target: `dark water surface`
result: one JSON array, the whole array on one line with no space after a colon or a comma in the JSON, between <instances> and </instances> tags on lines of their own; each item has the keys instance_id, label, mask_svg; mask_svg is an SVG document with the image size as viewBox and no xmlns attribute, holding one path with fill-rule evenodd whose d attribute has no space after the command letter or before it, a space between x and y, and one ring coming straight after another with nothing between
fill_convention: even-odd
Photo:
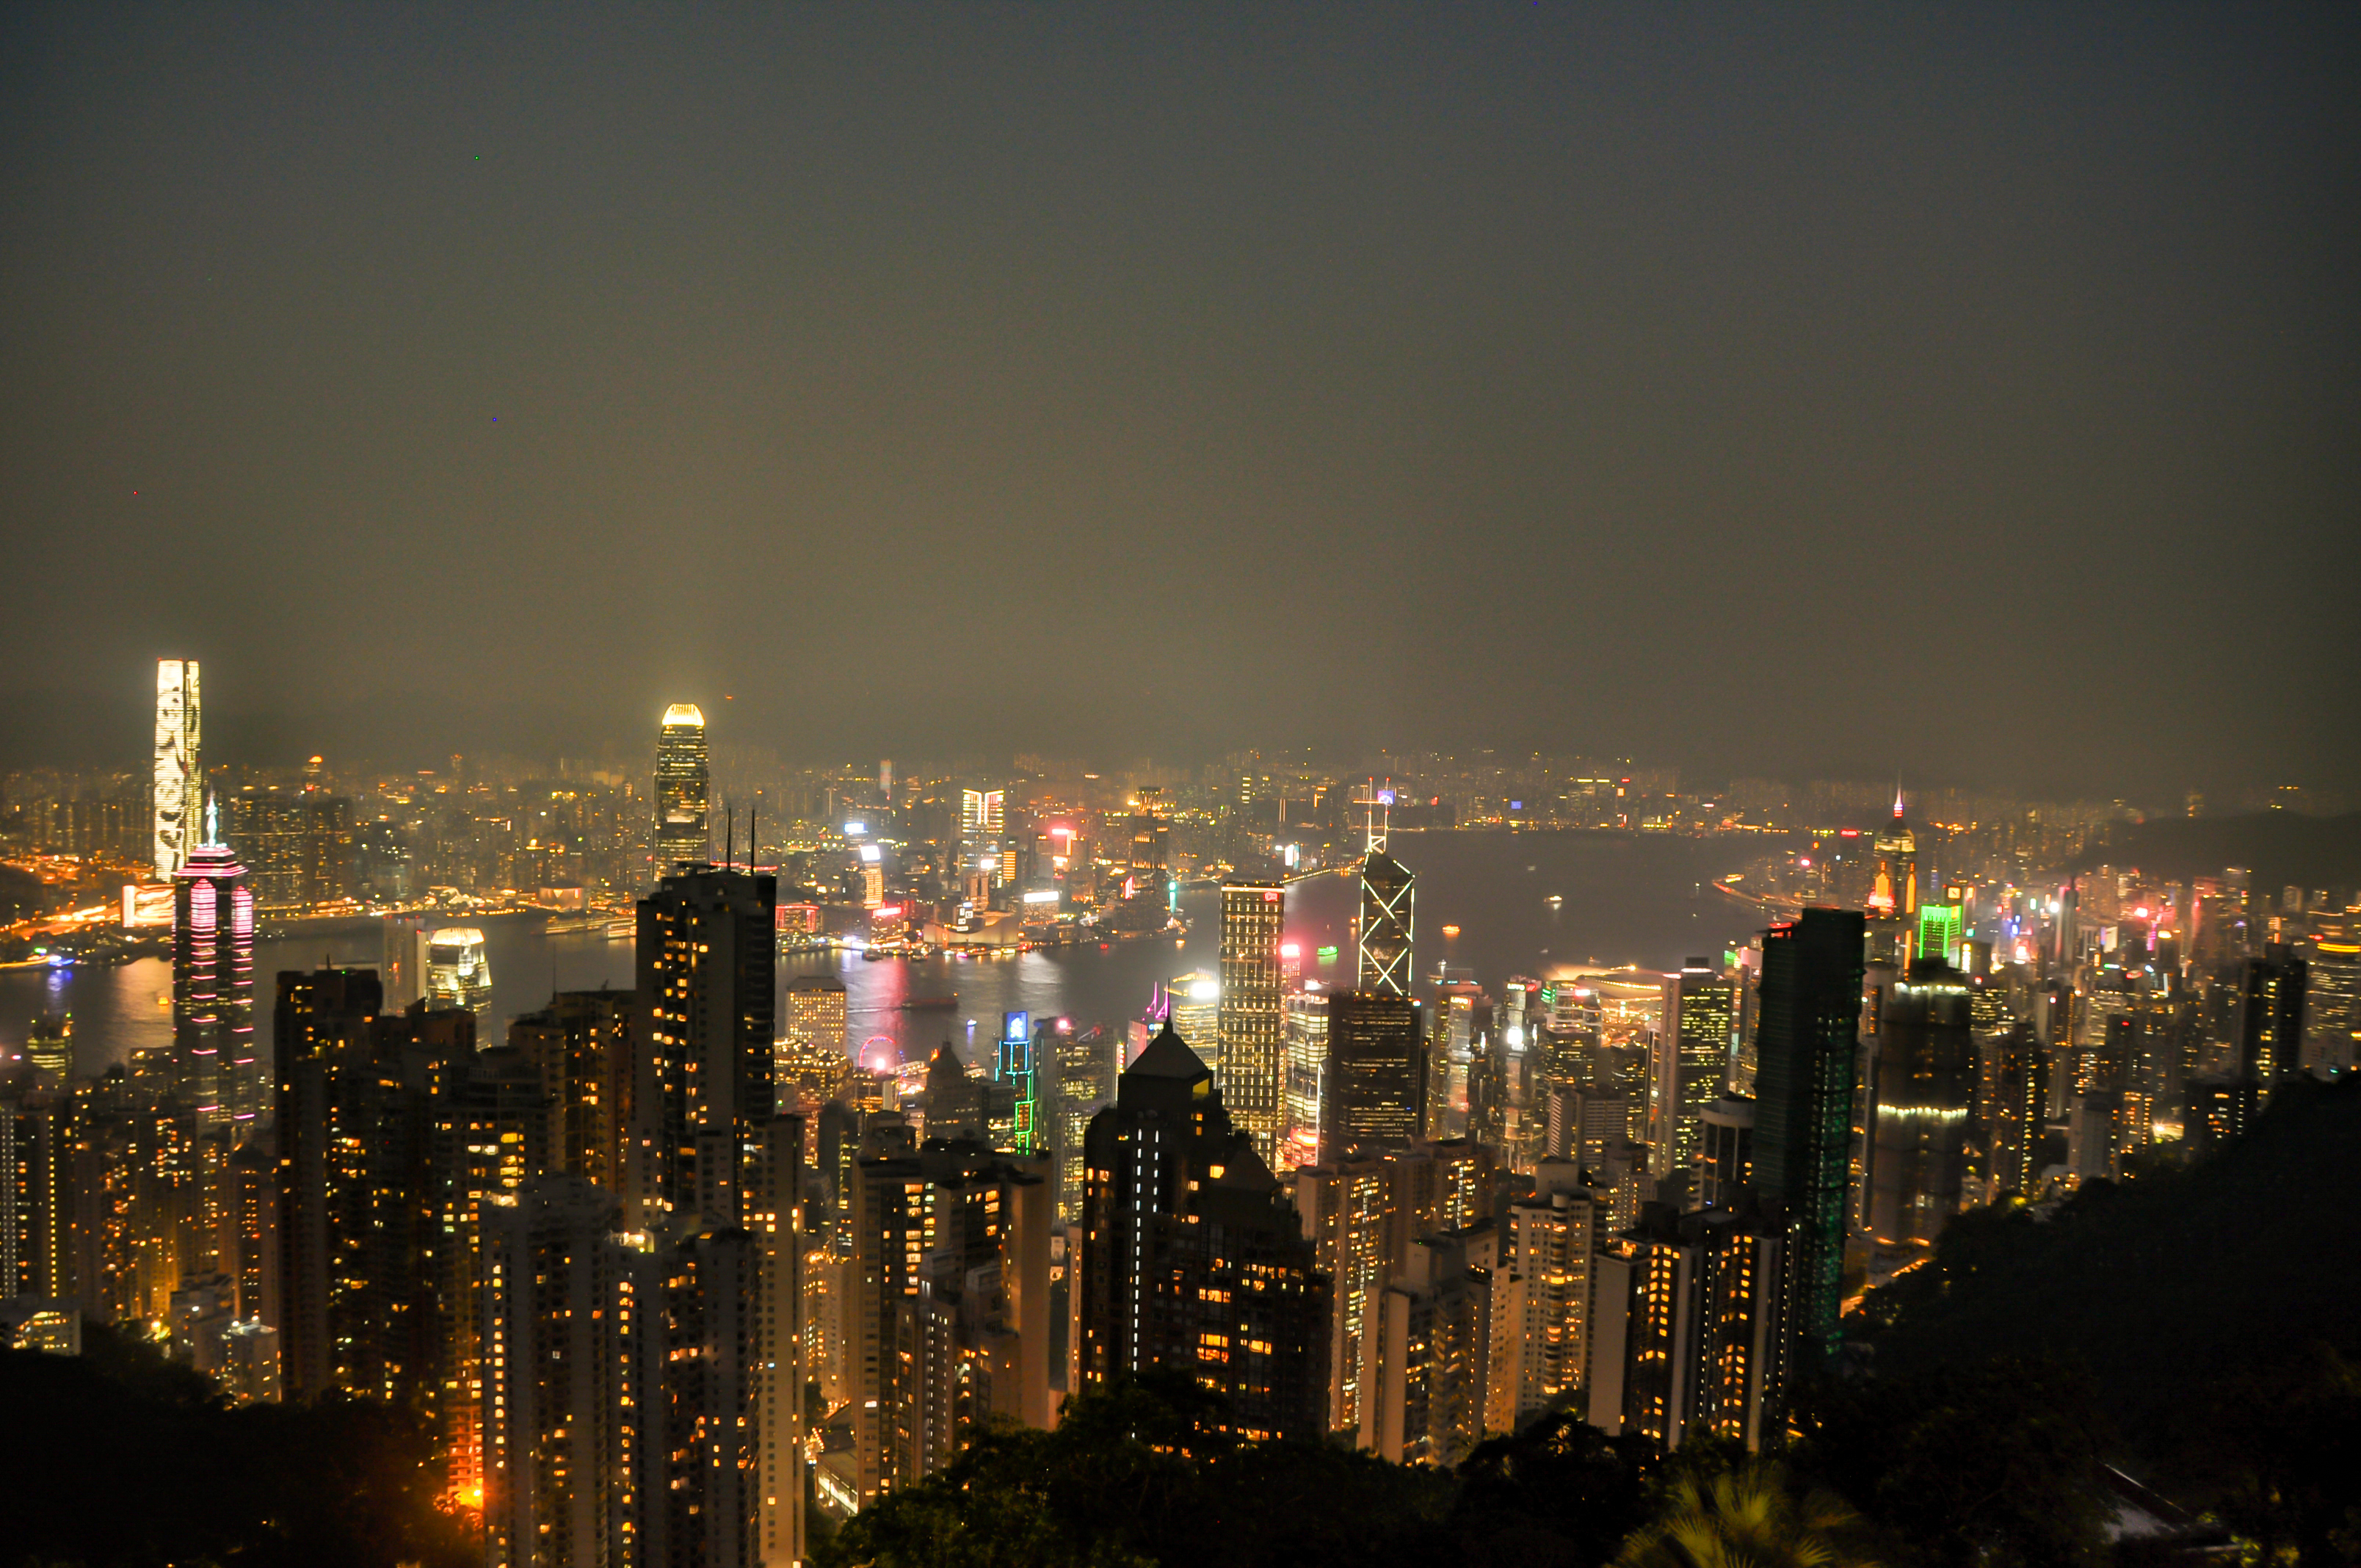
<instances>
[{"instance_id":1,"label":"dark water surface","mask_svg":"<svg viewBox=\"0 0 2361 1568\"><path fill-rule=\"evenodd\" d=\"M1631 962L1665 969L1692 954L1713 954L1757 927L1749 911L1709 886L1762 848L1752 840L1502 831L1395 835L1391 851L1418 875L1416 958L1422 977L1441 959L1472 968L1478 981L1494 988L1512 973L1543 973L1552 963ZM865 960L853 954L813 954L783 963L780 974L836 973L847 987L851 1045L910 1058L950 1038L991 1040L1005 1010L1114 1025L1139 1014L1158 983L1217 963L1217 895L1208 892L1184 897L1189 935L986 959ZM170 965L153 959L110 969L0 971L0 1041L14 1050L43 1009L60 1005L73 1013L78 1071L91 1073L170 1038ZM485 1038L499 1039L508 1019L544 1005L552 990L632 984L631 942L583 934L548 936L533 918L480 918L494 984ZM1289 939L1301 944L1307 975L1349 982L1356 883L1333 875L1300 883L1289 892ZM279 970L379 960L376 928L359 926L323 935L264 941L258 949L258 1028L268 1054L274 979ZM952 1011L905 1011L904 999L957 995ZM1330 944L1340 949L1333 965L1318 965L1316 949Z\"/></svg>"}]
</instances>

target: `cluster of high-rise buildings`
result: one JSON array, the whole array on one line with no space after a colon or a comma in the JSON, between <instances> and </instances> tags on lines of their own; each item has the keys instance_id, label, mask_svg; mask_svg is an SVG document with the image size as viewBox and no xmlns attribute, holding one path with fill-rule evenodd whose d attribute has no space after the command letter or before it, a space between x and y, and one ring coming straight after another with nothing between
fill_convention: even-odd
<instances>
[{"instance_id":1,"label":"cluster of high-rise buildings","mask_svg":"<svg viewBox=\"0 0 2361 1568\"><path fill-rule=\"evenodd\" d=\"M2266 898L2233 873L2169 884L2104 868L2035 888L1981 874L1902 816L1838 843L1815 891L1859 894L1850 907L1766 890L1759 937L1666 972L1565 967L1487 986L1446 963L1419 971L1418 881L1366 808L1349 982L1308 976L1287 939L1285 880L1232 873L1219 886L1218 970L1126 1027L1013 1014L972 1060L949 1042L921 1064L853 1055L843 985L822 975L776 980L785 899L749 810L715 833L702 714L685 704L665 713L645 828L664 858L633 903L633 989L564 992L483 1039L479 937L400 924L383 965L287 971L262 981L276 1055L257 1050L256 873L223 839L218 806L197 799L194 666L159 728L154 854L174 896L171 1043L97 1077L73 1073L70 1032L49 1031L0 1080L0 1320L17 1342L71 1349L83 1313L137 1327L246 1400L362 1395L418 1410L438 1431L454 1504L480 1513L488 1563L790 1564L805 1557L808 1507L846 1514L943 1470L986 1422L1052 1425L1065 1399L1130 1375L1177 1374L1221 1395L1220 1420L1245 1438L1341 1439L1398 1463L1455 1464L1485 1438L1556 1409L1666 1451L1706 1433L1757 1445L1780 1429L1787 1389L1840 1354L1847 1299L1919 1256L1962 1208L2136 1174L2147 1160L2236 1136L2287 1076L2349 1071L2361 1008L2353 899L2293 887ZM979 921L1068 872L1122 872L1118 898L1169 916L1172 816L1151 791L1133 795L1110 854L975 788L938 825L957 850L928 863L941 919Z\"/></svg>"}]
</instances>

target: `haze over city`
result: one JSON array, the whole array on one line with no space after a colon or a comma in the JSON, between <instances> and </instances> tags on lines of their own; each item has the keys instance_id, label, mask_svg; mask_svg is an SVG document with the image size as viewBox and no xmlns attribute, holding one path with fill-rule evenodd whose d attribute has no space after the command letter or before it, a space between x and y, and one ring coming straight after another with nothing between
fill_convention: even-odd
<instances>
[{"instance_id":1,"label":"haze over city","mask_svg":"<svg viewBox=\"0 0 2361 1568\"><path fill-rule=\"evenodd\" d=\"M2361 1099L2361 13L2348 6L63 6L0 12L0 1568L2302 1568L2360 1563Z\"/></svg>"},{"instance_id":2,"label":"haze over city","mask_svg":"<svg viewBox=\"0 0 2361 1568\"><path fill-rule=\"evenodd\" d=\"M0 270L11 300L0 445L17 598L0 634L9 760L100 762L142 743L118 705L147 661L203 645L222 677L218 734L273 763L321 751L422 762L454 750L583 752L640 745L646 715L686 694L797 759L974 748L1213 757L1238 746L1573 748L1729 773L1915 776L2062 795L2329 781L2354 773L2356 321L2354 27L2339 10L1615 11L1496 8L1072 13L212 9L174 15L23 5L6 18Z\"/></svg>"}]
</instances>

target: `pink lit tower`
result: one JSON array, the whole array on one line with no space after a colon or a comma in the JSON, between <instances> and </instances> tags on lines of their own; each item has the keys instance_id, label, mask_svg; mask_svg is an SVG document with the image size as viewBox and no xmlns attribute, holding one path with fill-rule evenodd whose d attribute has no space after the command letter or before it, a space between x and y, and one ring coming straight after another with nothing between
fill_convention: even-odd
<instances>
[{"instance_id":1,"label":"pink lit tower","mask_svg":"<svg viewBox=\"0 0 2361 1568\"><path fill-rule=\"evenodd\" d=\"M183 867L175 874L174 1002L173 1057L180 1099L200 1130L226 1129L233 1144L242 1141L250 1132L263 1098L255 1053L253 993L254 904L245 868L219 839L217 803L208 802L203 841L188 850Z\"/></svg>"}]
</instances>

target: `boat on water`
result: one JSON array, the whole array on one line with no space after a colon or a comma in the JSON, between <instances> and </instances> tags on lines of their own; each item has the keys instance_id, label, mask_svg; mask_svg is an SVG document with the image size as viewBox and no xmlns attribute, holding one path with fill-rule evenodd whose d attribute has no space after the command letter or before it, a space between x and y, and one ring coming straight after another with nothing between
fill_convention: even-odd
<instances>
[{"instance_id":1,"label":"boat on water","mask_svg":"<svg viewBox=\"0 0 2361 1568\"><path fill-rule=\"evenodd\" d=\"M957 1006L957 992L937 996L911 997L904 999L898 1005L901 1011L950 1011Z\"/></svg>"},{"instance_id":2,"label":"boat on water","mask_svg":"<svg viewBox=\"0 0 2361 1568\"><path fill-rule=\"evenodd\" d=\"M1563 907L1564 900L1561 894L1552 894L1545 898L1545 903L1549 908L1555 910Z\"/></svg>"}]
</instances>

